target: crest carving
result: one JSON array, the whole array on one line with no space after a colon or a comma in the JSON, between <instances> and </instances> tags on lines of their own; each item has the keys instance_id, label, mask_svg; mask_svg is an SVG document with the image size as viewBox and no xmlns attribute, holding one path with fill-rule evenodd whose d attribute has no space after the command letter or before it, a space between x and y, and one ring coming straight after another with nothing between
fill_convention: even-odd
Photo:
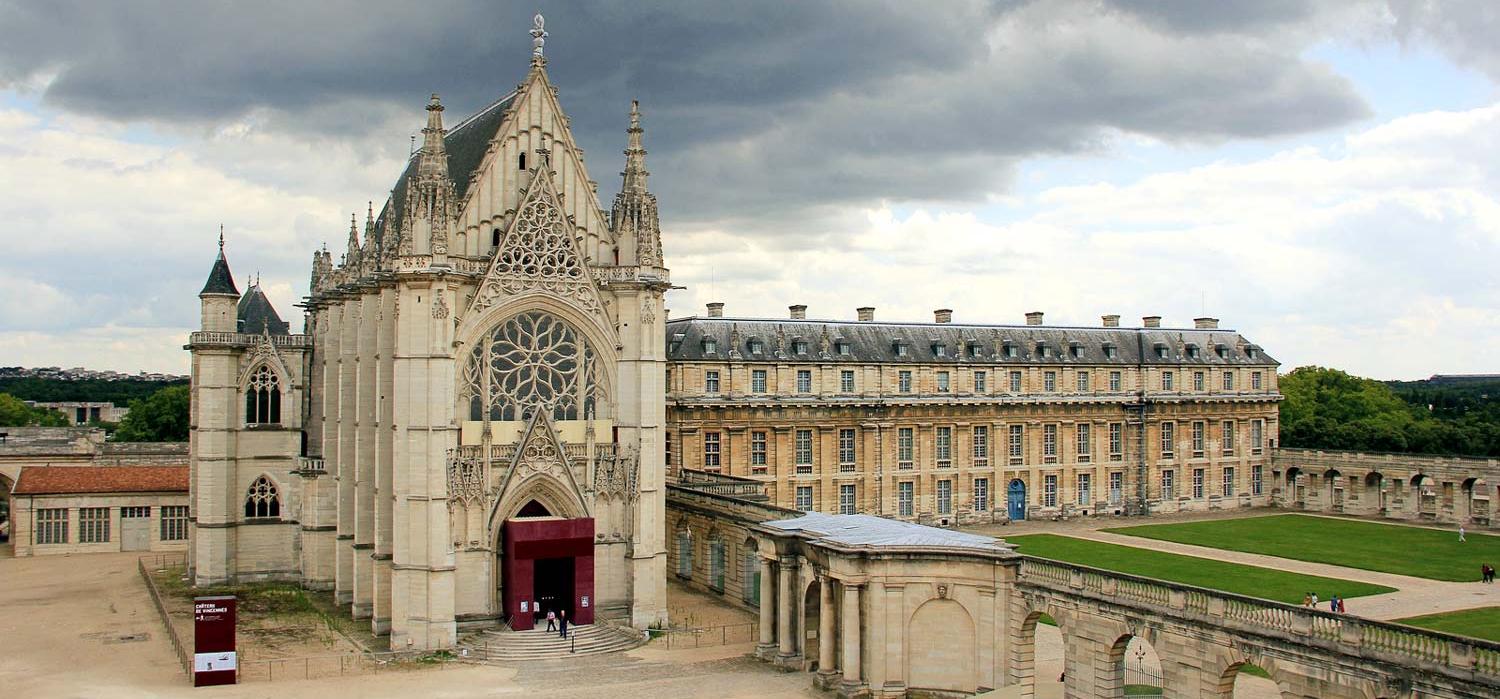
<instances>
[{"instance_id":1,"label":"crest carving","mask_svg":"<svg viewBox=\"0 0 1500 699\"><path fill-rule=\"evenodd\" d=\"M585 269L579 241L574 235L573 226L563 214L547 168L538 168L524 202L519 208L492 261L484 281L474 299L471 310L478 311L496 304L503 296L538 291L562 298L588 312L602 315L602 305L596 286Z\"/></svg>"}]
</instances>

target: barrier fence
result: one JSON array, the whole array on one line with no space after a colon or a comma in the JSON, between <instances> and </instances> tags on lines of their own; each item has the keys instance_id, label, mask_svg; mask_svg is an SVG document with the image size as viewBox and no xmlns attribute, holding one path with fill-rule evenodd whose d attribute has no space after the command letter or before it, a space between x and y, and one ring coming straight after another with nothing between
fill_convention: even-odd
<instances>
[{"instance_id":1,"label":"barrier fence","mask_svg":"<svg viewBox=\"0 0 1500 699\"><path fill-rule=\"evenodd\" d=\"M169 553L143 556L138 559L138 569L161 619L167 630L167 634L184 672L190 677L192 673L191 658L187 646L179 634L169 615L161 593L152 575L152 571L157 571L179 566L186 566L186 553Z\"/></svg>"},{"instance_id":2,"label":"barrier fence","mask_svg":"<svg viewBox=\"0 0 1500 699\"><path fill-rule=\"evenodd\" d=\"M758 632L758 622L744 622L735 624L685 629L653 629L649 631L652 640L661 640L667 650L718 646L756 642Z\"/></svg>"}]
</instances>

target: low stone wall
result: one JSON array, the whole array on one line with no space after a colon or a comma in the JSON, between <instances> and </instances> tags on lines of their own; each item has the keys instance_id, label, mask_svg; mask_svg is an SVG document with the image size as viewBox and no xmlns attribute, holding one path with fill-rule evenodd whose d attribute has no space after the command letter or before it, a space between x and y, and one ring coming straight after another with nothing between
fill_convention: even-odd
<instances>
[{"instance_id":1,"label":"low stone wall","mask_svg":"<svg viewBox=\"0 0 1500 699\"><path fill-rule=\"evenodd\" d=\"M721 597L724 601L743 608L755 609L759 602L759 557L749 527L762 522L799 516L800 512L768 504L700 490L693 486L669 484L667 492L667 524L668 574L689 587Z\"/></svg>"},{"instance_id":2,"label":"low stone wall","mask_svg":"<svg viewBox=\"0 0 1500 699\"><path fill-rule=\"evenodd\" d=\"M1282 448L1273 452L1274 504L1289 509L1350 514L1483 527L1500 528L1500 516L1495 515L1493 503L1500 503L1500 459L1411 454Z\"/></svg>"}]
</instances>

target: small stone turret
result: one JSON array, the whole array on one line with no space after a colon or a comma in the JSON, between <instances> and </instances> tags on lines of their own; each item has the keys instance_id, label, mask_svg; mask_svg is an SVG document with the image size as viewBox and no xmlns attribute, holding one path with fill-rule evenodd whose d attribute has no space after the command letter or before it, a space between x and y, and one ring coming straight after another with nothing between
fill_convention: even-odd
<instances>
[{"instance_id":1,"label":"small stone turret","mask_svg":"<svg viewBox=\"0 0 1500 699\"><path fill-rule=\"evenodd\" d=\"M642 131L638 101L632 101L627 143L625 168L622 172L622 188L615 198L611 212L611 226L622 248L620 264L633 264L658 267L663 264L657 199L647 188L648 172L645 165L646 150L642 146Z\"/></svg>"},{"instance_id":2,"label":"small stone turret","mask_svg":"<svg viewBox=\"0 0 1500 699\"><path fill-rule=\"evenodd\" d=\"M240 296L227 262L224 250L224 233L221 225L219 236L219 247L218 254L205 284L199 295L201 310L200 327L202 331L235 332L237 324L236 309Z\"/></svg>"}]
</instances>

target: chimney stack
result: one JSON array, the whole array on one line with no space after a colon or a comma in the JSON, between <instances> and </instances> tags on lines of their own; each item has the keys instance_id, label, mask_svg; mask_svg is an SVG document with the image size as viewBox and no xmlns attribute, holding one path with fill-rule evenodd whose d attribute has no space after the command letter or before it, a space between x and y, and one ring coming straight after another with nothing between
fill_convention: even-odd
<instances>
[{"instance_id":1,"label":"chimney stack","mask_svg":"<svg viewBox=\"0 0 1500 699\"><path fill-rule=\"evenodd\" d=\"M857 309L857 317L859 321L866 322L870 322L874 321L875 307L866 306Z\"/></svg>"},{"instance_id":2,"label":"chimney stack","mask_svg":"<svg viewBox=\"0 0 1500 699\"><path fill-rule=\"evenodd\" d=\"M934 319L935 323L944 324L952 322L952 309L938 309L934 311Z\"/></svg>"},{"instance_id":3,"label":"chimney stack","mask_svg":"<svg viewBox=\"0 0 1500 699\"><path fill-rule=\"evenodd\" d=\"M719 318L723 317L724 302L711 302L707 304L707 315L711 318Z\"/></svg>"},{"instance_id":4,"label":"chimney stack","mask_svg":"<svg viewBox=\"0 0 1500 699\"><path fill-rule=\"evenodd\" d=\"M1120 316L1117 314L1102 315L1102 321L1103 327L1119 327Z\"/></svg>"},{"instance_id":5,"label":"chimney stack","mask_svg":"<svg viewBox=\"0 0 1500 699\"><path fill-rule=\"evenodd\" d=\"M1194 318L1195 328L1200 329L1218 329L1218 319L1209 317Z\"/></svg>"},{"instance_id":6,"label":"chimney stack","mask_svg":"<svg viewBox=\"0 0 1500 699\"><path fill-rule=\"evenodd\" d=\"M1043 312L1039 311L1034 311L1025 314L1026 324L1030 326L1039 326L1043 324Z\"/></svg>"},{"instance_id":7,"label":"chimney stack","mask_svg":"<svg viewBox=\"0 0 1500 699\"><path fill-rule=\"evenodd\" d=\"M1148 328L1157 328L1161 327L1161 316L1144 316L1142 319L1143 327Z\"/></svg>"},{"instance_id":8,"label":"chimney stack","mask_svg":"<svg viewBox=\"0 0 1500 699\"><path fill-rule=\"evenodd\" d=\"M798 304L789 306L790 316L789 314L790 319L799 320L805 320L807 305Z\"/></svg>"}]
</instances>

